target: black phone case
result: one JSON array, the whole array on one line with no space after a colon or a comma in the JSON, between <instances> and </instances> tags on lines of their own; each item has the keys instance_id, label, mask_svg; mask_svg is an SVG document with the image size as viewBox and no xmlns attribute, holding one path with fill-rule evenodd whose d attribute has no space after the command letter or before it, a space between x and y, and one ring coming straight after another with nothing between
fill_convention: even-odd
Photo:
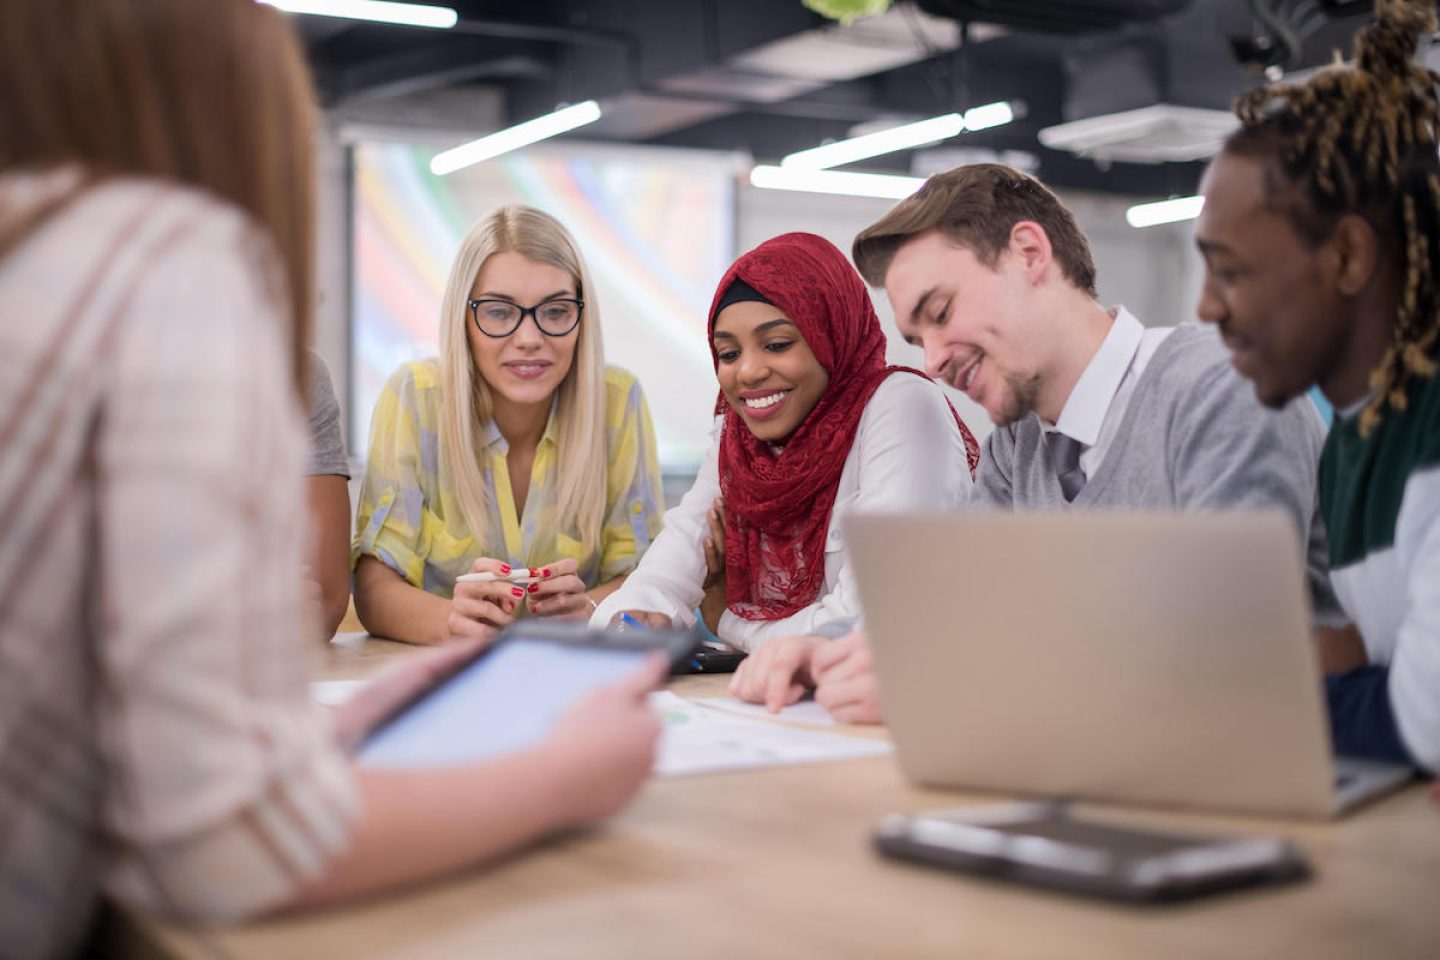
<instances>
[{"instance_id":1,"label":"black phone case","mask_svg":"<svg viewBox=\"0 0 1440 960\"><path fill-rule=\"evenodd\" d=\"M708 642L703 642L692 651L688 657L674 665L671 675L680 675L700 673L733 673L748 654L742 651L718 647Z\"/></svg>"},{"instance_id":2,"label":"black phone case","mask_svg":"<svg viewBox=\"0 0 1440 960\"><path fill-rule=\"evenodd\" d=\"M1083 874L995 857L981 856L917 840L905 834L889 833L882 829L874 835L875 846L883 854L928 865L1000 880L1050 889L1095 898L1141 904L1161 904L1192 900L1210 894L1249 887L1289 883L1305 879L1311 874L1308 865L1297 849L1287 846L1287 854L1276 862L1256 869L1171 882L1161 886L1139 886L1116 874Z\"/></svg>"}]
</instances>

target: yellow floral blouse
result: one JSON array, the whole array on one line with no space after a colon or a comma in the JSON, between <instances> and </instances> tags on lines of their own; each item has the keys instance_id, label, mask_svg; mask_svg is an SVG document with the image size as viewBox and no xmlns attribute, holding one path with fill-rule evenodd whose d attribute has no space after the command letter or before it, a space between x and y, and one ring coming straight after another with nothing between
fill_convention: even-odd
<instances>
[{"instance_id":1,"label":"yellow floral blouse","mask_svg":"<svg viewBox=\"0 0 1440 960\"><path fill-rule=\"evenodd\" d=\"M438 360L407 362L389 378L373 414L367 466L359 499L352 563L364 554L377 558L418 588L449 598L455 581L480 556L496 557L514 566L538 566L568 557L577 561L581 579L590 587L631 571L662 527L663 496L652 422L640 385L633 374L607 367L605 382L608 451L607 504L598 546L586 552L577 531L558 529L557 425L553 411L535 456L523 515L517 515L507 466L508 444L492 421L486 427L480 464L490 496L489 541L480 544L463 521L454 493L450 460L439 451L438 434L441 400Z\"/></svg>"}]
</instances>

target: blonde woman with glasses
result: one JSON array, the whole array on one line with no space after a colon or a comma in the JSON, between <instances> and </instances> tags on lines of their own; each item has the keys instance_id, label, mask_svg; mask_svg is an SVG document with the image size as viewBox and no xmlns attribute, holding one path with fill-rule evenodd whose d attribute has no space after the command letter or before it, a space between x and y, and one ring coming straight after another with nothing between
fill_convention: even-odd
<instances>
[{"instance_id":1,"label":"blonde woman with glasses","mask_svg":"<svg viewBox=\"0 0 1440 960\"><path fill-rule=\"evenodd\" d=\"M368 463L357 515L355 592L358 615L372 633L418 643L436 643L452 637L486 638L521 614L584 620L636 565L662 524L663 500L651 418L639 384L631 374L604 365L599 308L593 284L572 237L554 217L518 204L499 209L475 225L464 240L449 277L442 307L440 358L404 364L389 378L372 417ZM536 578L528 584L460 579L468 574L520 574Z\"/></svg>"}]
</instances>

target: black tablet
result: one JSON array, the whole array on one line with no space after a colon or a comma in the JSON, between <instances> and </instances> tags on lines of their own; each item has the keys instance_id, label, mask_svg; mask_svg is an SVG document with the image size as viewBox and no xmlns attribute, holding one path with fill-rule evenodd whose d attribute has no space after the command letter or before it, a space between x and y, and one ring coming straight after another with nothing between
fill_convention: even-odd
<instances>
[{"instance_id":1,"label":"black tablet","mask_svg":"<svg viewBox=\"0 0 1440 960\"><path fill-rule=\"evenodd\" d=\"M357 753L362 767L393 768L462 765L519 751L543 741L565 709L589 692L620 679L638 669L651 652L662 651L673 664L686 662L700 638L690 631L609 632L589 629L583 624L525 619L504 630L496 642L394 713L369 734Z\"/></svg>"}]
</instances>

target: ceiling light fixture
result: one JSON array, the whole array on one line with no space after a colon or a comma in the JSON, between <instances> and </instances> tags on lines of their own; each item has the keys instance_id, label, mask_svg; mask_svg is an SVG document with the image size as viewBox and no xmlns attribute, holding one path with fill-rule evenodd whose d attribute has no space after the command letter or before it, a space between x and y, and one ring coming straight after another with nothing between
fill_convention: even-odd
<instances>
[{"instance_id":1,"label":"ceiling light fixture","mask_svg":"<svg viewBox=\"0 0 1440 960\"><path fill-rule=\"evenodd\" d=\"M289 13L326 16L375 22L442 29L451 29L458 21L458 13L452 8L425 4L393 2L389 0L257 0Z\"/></svg>"},{"instance_id":2,"label":"ceiling light fixture","mask_svg":"<svg viewBox=\"0 0 1440 960\"><path fill-rule=\"evenodd\" d=\"M1014 112L1010 104L1004 101L971 108L962 114L957 112L897 126L790 154L782 159L781 167L801 169L826 169L889 153L946 140L965 130L978 130L1001 125L1014 119Z\"/></svg>"},{"instance_id":3,"label":"ceiling light fixture","mask_svg":"<svg viewBox=\"0 0 1440 960\"><path fill-rule=\"evenodd\" d=\"M601 107L593 100L587 100L482 137L438 154L431 160L430 169L436 175L445 175L474 164L548 138L553 137L598 120L601 115Z\"/></svg>"},{"instance_id":4,"label":"ceiling light fixture","mask_svg":"<svg viewBox=\"0 0 1440 960\"><path fill-rule=\"evenodd\" d=\"M783 158L780 165L785 168L804 169L825 169L888 153L932 143L953 137L965 128L963 116L957 112L898 126L792 153Z\"/></svg>"},{"instance_id":5,"label":"ceiling light fixture","mask_svg":"<svg viewBox=\"0 0 1440 960\"><path fill-rule=\"evenodd\" d=\"M973 132L1007 124L1015 120L1015 110L1009 102L1001 101L972 108L964 112L965 128Z\"/></svg>"},{"instance_id":6,"label":"ceiling light fixture","mask_svg":"<svg viewBox=\"0 0 1440 960\"><path fill-rule=\"evenodd\" d=\"M903 199L917 190L925 181L920 177L847 172L767 165L758 165L751 170L750 181L752 185L760 188L890 199Z\"/></svg>"},{"instance_id":7,"label":"ceiling light fixture","mask_svg":"<svg viewBox=\"0 0 1440 960\"><path fill-rule=\"evenodd\" d=\"M1189 220L1199 217L1205 199L1201 196L1191 196L1131 206L1126 212L1126 219L1131 227L1141 228Z\"/></svg>"}]
</instances>

